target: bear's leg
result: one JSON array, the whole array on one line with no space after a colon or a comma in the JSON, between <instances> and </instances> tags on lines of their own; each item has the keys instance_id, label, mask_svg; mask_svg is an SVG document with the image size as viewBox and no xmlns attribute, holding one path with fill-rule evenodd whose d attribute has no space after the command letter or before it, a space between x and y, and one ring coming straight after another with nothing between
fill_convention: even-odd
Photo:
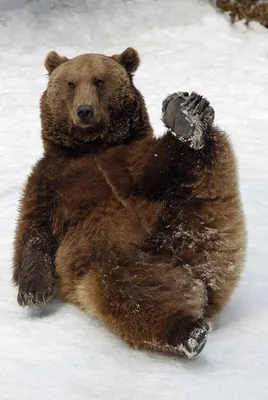
<instances>
[{"instance_id":1,"label":"bear's leg","mask_svg":"<svg viewBox=\"0 0 268 400\"><path fill-rule=\"evenodd\" d=\"M14 283L18 286L18 291L17 300L19 305L32 307L39 306L43 303L47 303L52 298L54 293L55 277L54 255L56 250L56 244L55 240L46 228L38 225L37 221L23 220L21 216L21 220L16 234L13 279Z\"/></svg>"},{"instance_id":2,"label":"bear's leg","mask_svg":"<svg viewBox=\"0 0 268 400\"><path fill-rule=\"evenodd\" d=\"M229 300L239 280L243 264L245 248L245 228L239 193L235 158L229 141L225 134L213 126L214 116L214 111L207 100L195 93L175 93L167 98L163 103L163 121L172 133L178 140L178 173L174 179L171 187L167 192L159 224L148 241L148 247L152 252L167 254L182 263L188 265L193 272L207 283L208 304L204 316L204 320L210 326Z\"/></svg>"},{"instance_id":3,"label":"bear's leg","mask_svg":"<svg viewBox=\"0 0 268 400\"><path fill-rule=\"evenodd\" d=\"M209 327L203 320L204 313L207 302L206 290L202 281L193 277L190 271L184 268L176 267L170 264L155 263L153 264L133 262L129 264L123 263L116 263L112 266L98 265L77 283L71 298L73 302L102 320L108 328L125 339L132 347L177 354L191 358L200 353L206 343Z\"/></svg>"}]
</instances>

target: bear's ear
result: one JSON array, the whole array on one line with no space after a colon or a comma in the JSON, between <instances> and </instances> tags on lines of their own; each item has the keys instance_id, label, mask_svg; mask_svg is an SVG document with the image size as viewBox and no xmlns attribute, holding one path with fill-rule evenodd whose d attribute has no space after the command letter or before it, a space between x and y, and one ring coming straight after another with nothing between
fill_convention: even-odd
<instances>
[{"instance_id":1,"label":"bear's ear","mask_svg":"<svg viewBox=\"0 0 268 400\"><path fill-rule=\"evenodd\" d=\"M129 47L120 54L113 55L112 58L114 59L121 65L125 68L127 72L132 73L134 73L137 69L140 63L140 59L138 53L135 49Z\"/></svg>"},{"instance_id":2,"label":"bear's ear","mask_svg":"<svg viewBox=\"0 0 268 400\"><path fill-rule=\"evenodd\" d=\"M67 61L68 61L68 58L64 56L60 56L57 52L53 51L49 52L45 60L45 67L50 75L58 66Z\"/></svg>"}]
</instances>

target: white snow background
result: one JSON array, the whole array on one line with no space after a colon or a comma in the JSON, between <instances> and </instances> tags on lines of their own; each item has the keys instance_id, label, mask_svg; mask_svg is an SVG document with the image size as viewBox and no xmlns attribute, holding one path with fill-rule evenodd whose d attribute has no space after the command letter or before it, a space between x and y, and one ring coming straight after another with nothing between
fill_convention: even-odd
<instances>
[{"instance_id":1,"label":"white snow background","mask_svg":"<svg viewBox=\"0 0 268 400\"><path fill-rule=\"evenodd\" d=\"M218 13L209 2L194 0L83 0L50 0L46 1L1 0L0 8L0 235L0 400L48 400L105 400L173 400L230 400L264 400L268 398L268 159L268 30L253 22L247 29L242 21L231 27L227 17ZM20 190L33 164L40 156L42 151L40 138L39 99L48 79L42 63L48 51L56 50L61 54L72 57L84 52L98 52L110 55L124 50L128 45L139 49L142 63L134 81L145 97L152 122L158 135L164 131L160 118L161 102L166 95L175 91L197 91L205 95L216 109L216 122L230 133L239 162L241 187L249 232L247 262L242 282L199 357L189 360L132 350L122 341L106 330L99 322L72 306L55 301L35 312L20 308L16 302L16 291L11 282L12 242Z\"/></svg>"}]
</instances>

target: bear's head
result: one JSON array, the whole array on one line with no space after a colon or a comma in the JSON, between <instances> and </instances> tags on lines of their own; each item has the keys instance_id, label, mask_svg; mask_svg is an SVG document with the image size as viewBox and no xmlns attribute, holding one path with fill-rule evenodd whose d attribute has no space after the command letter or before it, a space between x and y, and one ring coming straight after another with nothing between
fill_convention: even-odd
<instances>
[{"instance_id":1,"label":"bear's head","mask_svg":"<svg viewBox=\"0 0 268 400\"><path fill-rule=\"evenodd\" d=\"M95 144L108 145L128 142L136 139L148 133L151 129L142 95L135 87L133 83L133 74L139 65L139 55L133 48L127 48L123 53L111 56L96 54L86 54L70 59L59 55L54 51L49 53L45 61L45 66L49 75L48 86L41 99L41 110L42 136L45 147L50 144L72 148Z\"/></svg>"}]
</instances>

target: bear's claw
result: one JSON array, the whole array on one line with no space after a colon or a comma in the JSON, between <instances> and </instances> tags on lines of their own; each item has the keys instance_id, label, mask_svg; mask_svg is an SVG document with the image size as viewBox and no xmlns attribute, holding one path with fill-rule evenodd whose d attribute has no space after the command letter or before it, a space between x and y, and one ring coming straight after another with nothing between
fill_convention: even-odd
<instances>
[{"instance_id":1,"label":"bear's claw","mask_svg":"<svg viewBox=\"0 0 268 400\"><path fill-rule=\"evenodd\" d=\"M49 299L53 296L53 290L48 290L42 293L38 293L24 292L20 290L19 291L17 298L18 304L23 307L27 306L30 307L38 307L43 303L48 303Z\"/></svg>"},{"instance_id":2,"label":"bear's claw","mask_svg":"<svg viewBox=\"0 0 268 400\"><path fill-rule=\"evenodd\" d=\"M29 282L25 286L20 284L17 299L18 304L23 307L27 306L30 307L38 307L43 303L47 303L53 295L54 291L54 286L53 282L49 280L43 282L40 278L38 282Z\"/></svg>"}]
</instances>

